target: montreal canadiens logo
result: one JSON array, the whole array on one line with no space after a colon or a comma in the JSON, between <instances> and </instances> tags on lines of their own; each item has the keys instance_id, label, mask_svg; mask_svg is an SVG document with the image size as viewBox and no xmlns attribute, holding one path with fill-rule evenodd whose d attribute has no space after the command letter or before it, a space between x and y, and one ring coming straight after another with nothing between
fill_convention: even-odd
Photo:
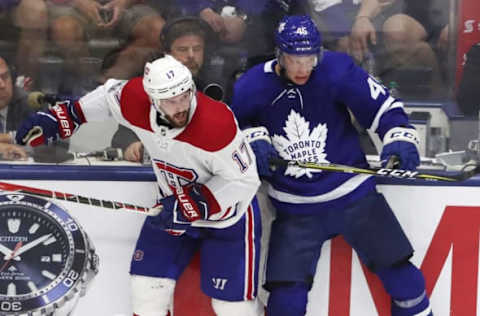
<instances>
[{"instance_id":1,"label":"montreal canadiens logo","mask_svg":"<svg viewBox=\"0 0 480 316\"><path fill-rule=\"evenodd\" d=\"M195 182L198 178L198 176L194 169L186 168L182 168L158 159L154 159L154 167L156 167L164 177L165 181L172 187L179 187Z\"/></svg>"}]
</instances>

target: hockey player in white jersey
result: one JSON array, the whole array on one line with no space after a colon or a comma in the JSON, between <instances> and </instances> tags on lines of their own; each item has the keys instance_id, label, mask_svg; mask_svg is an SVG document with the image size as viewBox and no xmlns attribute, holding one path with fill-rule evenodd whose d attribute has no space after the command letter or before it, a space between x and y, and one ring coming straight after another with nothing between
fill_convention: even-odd
<instances>
[{"instance_id":1,"label":"hockey player in white jersey","mask_svg":"<svg viewBox=\"0 0 480 316\"><path fill-rule=\"evenodd\" d=\"M260 214L254 196L260 184L253 153L240 130L232 113L225 104L215 101L196 91L190 70L172 57L167 55L145 65L144 77L138 77L128 81L112 79L74 103L66 102L58 103L46 113L38 112L25 120L17 133L17 143L35 146L71 136L81 124L87 121L100 121L113 117L136 133L150 154L161 197L157 206L153 207L142 228L131 262L131 278L133 313L137 316L167 316L173 297L175 283L198 249L201 254L201 286L204 293L212 298L212 306L217 316L260 316L256 299L261 232Z\"/></svg>"}]
</instances>

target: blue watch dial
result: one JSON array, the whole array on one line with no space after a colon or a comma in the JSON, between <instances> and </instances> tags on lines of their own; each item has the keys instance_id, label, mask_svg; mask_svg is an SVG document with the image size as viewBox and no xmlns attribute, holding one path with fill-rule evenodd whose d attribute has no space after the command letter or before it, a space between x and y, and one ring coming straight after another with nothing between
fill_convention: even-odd
<instances>
[{"instance_id":1,"label":"blue watch dial","mask_svg":"<svg viewBox=\"0 0 480 316\"><path fill-rule=\"evenodd\" d=\"M14 296L39 294L61 275L69 256L69 244L67 235L63 229L53 217L37 209L20 205L2 205L0 209L0 250L4 250L0 253L0 295Z\"/></svg>"},{"instance_id":2,"label":"blue watch dial","mask_svg":"<svg viewBox=\"0 0 480 316\"><path fill-rule=\"evenodd\" d=\"M67 211L58 205L42 198L16 193L1 193L0 199L0 316L30 315L41 315L48 314L62 306L80 292L83 284L88 279L86 272L92 278L97 271L98 257L94 253L94 249L81 227Z\"/></svg>"}]
</instances>

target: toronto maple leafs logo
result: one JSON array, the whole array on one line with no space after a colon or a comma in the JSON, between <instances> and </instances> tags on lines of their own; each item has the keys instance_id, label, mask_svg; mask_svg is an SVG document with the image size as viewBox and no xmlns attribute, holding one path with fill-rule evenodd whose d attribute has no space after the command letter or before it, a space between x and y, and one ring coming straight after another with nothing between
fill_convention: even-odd
<instances>
[{"instance_id":1,"label":"toronto maple leafs logo","mask_svg":"<svg viewBox=\"0 0 480 316\"><path fill-rule=\"evenodd\" d=\"M326 158L325 148L328 129L326 124L319 124L310 131L310 123L293 109L288 116L283 129L286 133L286 137L274 134L272 138L272 143L283 159L300 161L305 162L327 163L329 162ZM300 168L295 166L290 166L285 170L285 175L290 175L298 178L304 175L311 178L313 172L321 172L321 170L312 170L304 168Z\"/></svg>"}]
</instances>

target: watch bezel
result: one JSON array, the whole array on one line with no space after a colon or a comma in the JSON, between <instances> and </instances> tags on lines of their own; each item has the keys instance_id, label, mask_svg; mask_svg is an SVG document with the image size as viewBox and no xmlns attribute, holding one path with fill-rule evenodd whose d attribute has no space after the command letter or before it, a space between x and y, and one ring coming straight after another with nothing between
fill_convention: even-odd
<instances>
[{"instance_id":1,"label":"watch bezel","mask_svg":"<svg viewBox=\"0 0 480 316\"><path fill-rule=\"evenodd\" d=\"M69 253L65 265L59 275L46 286L34 294L24 294L13 296L0 295L0 315L22 315L28 312L33 313L42 310L46 312L52 311L60 307L73 298L76 294L80 295L84 284L90 276L88 275L87 270L96 270L97 258L93 251L93 247L81 226L66 210L55 203L45 199L24 194L12 193L0 194L0 206L7 205L14 207L17 205L26 208L33 208L32 211L43 212L56 222L64 231L67 236L68 241Z\"/></svg>"}]
</instances>

